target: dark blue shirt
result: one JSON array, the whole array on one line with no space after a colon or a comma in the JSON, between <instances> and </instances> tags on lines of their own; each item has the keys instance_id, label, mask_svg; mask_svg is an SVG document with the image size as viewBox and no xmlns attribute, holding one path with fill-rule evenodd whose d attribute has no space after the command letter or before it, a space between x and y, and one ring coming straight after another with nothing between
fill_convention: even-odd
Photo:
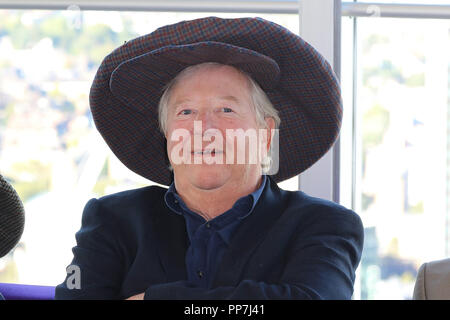
<instances>
[{"instance_id":1,"label":"dark blue shirt","mask_svg":"<svg viewBox=\"0 0 450 320\"><path fill-rule=\"evenodd\" d=\"M243 220L251 214L265 186L267 177L263 174L261 186L252 193L237 200L231 209L213 219L206 221L203 217L189 209L179 196L176 191L174 183L171 184L165 195L165 201L168 207L176 213L184 216L190 244L185 258L188 280L198 286L205 288L210 288L214 275L223 253L228 246L233 232Z\"/></svg>"}]
</instances>

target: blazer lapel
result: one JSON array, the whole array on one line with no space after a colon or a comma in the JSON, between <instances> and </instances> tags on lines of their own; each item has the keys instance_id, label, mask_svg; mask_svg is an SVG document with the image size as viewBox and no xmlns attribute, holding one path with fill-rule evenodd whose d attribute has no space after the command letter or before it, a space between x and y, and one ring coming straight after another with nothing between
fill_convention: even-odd
<instances>
[{"instance_id":1,"label":"blazer lapel","mask_svg":"<svg viewBox=\"0 0 450 320\"><path fill-rule=\"evenodd\" d=\"M269 177L262 195L253 211L242 223L237 229L231 240L230 246L225 252L214 279L213 283L214 287L219 286L223 286L238 283L245 265L254 251L262 241L270 228L272 226L283 210L284 203L281 198L281 191L273 180Z\"/></svg>"},{"instance_id":2,"label":"blazer lapel","mask_svg":"<svg viewBox=\"0 0 450 320\"><path fill-rule=\"evenodd\" d=\"M157 211L152 214L154 224L155 242L162 265L166 273L167 279L168 282L187 279L185 263L185 255L189 242L184 217L170 211L164 201L164 195L162 198L157 200L158 204L155 209Z\"/></svg>"}]
</instances>

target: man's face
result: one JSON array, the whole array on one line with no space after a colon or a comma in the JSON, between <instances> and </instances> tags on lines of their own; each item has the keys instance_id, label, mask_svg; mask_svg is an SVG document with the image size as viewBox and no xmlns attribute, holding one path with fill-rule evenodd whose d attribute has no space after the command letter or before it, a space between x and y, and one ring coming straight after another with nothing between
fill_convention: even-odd
<instances>
[{"instance_id":1,"label":"man's face","mask_svg":"<svg viewBox=\"0 0 450 320\"><path fill-rule=\"evenodd\" d=\"M227 138L227 133L238 134L244 132L255 132L257 137L259 129L251 99L248 80L232 66L209 66L197 70L181 79L172 90L168 107L167 126L167 149L169 158L174 171L175 181L182 181L190 184L200 189L207 190L218 188L227 183L236 183L261 175L261 169L259 161L255 155L256 151L249 146L251 142L238 144L238 138L233 139ZM260 144L260 138L252 143ZM240 156L245 156L244 162Z\"/></svg>"}]
</instances>

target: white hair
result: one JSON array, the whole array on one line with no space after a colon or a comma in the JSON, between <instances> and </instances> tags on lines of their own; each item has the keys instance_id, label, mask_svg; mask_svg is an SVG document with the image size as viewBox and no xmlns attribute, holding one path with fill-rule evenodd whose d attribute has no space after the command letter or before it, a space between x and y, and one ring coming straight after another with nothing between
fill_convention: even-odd
<instances>
[{"instance_id":1,"label":"white hair","mask_svg":"<svg viewBox=\"0 0 450 320\"><path fill-rule=\"evenodd\" d=\"M262 128L267 128L266 118L272 118L275 123L275 129L279 129L280 120L278 112L274 107L265 93L256 81L254 81L250 75L240 69L233 67L248 80L250 95L253 105L258 125ZM225 65L215 62L207 62L187 67L183 70L175 77L163 88L163 92L158 107L158 117L160 129L165 136L166 134L168 113L168 109L171 93L174 87L183 79L195 72L201 69L224 66ZM268 156L262 164L263 171L268 170L271 164L271 160Z\"/></svg>"}]
</instances>

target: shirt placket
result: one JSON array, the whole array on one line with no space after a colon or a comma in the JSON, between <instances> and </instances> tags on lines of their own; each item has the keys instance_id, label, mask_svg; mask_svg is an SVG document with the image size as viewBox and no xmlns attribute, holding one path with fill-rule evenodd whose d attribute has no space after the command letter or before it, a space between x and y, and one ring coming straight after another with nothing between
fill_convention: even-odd
<instances>
[{"instance_id":1,"label":"shirt placket","mask_svg":"<svg viewBox=\"0 0 450 320\"><path fill-rule=\"evenodd\" d=\"M194 254L193 265L191 271L191 279L201 287L207 288L208 279L210 276L208 270L207 261L208 257L207 253L208 249L207 246L209 242L211 235L211 229L202 224L198 229L194 236L192 245L193 245Z\"/></svg>"}]
</instances>

